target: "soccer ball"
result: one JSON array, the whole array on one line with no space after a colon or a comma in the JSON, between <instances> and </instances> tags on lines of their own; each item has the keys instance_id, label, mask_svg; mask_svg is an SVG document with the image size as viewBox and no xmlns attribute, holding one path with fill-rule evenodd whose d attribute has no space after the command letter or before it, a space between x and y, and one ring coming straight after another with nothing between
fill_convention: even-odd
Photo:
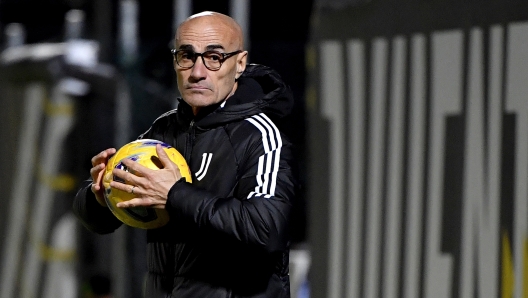
<instances>
[{"instance_id":1,"label":"soccer ball","mask_svg":"<svg viewBox=\"0 0 528 298\"><path fill-rule=\"evenodd\" d=\"M129 200L136 196L128 192L110 187L110 181L118 181L124 183L126 182L111 173L115 167L126 171L130 170L121 161L125 159L131 159L148 168L156 170L160 169L162 165L156 153L156 145L161 144L164 150L172 161L177 165L182 176L189 182L192 180L189 168L183 156L173 147L161 141L152 139L140 139L129 143L120 148L109 160L106 167L103 178L104 194L105 200L109 208L116 217L124 223L130 226L143 229L151 229L163 226L169 221L169 216L167 211L163 209L141 207L121 208L116 207L117 203Z\"/></svg>"}]
</instances>

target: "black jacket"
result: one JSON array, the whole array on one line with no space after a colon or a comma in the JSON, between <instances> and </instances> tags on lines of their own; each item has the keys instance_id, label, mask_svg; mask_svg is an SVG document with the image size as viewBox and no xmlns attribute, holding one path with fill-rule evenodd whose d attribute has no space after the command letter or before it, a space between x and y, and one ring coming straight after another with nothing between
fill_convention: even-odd
<instances>
[{"instance_id":1,"label":"black jacket","mask_svg":"<svg viewBox=\"0 0 528 298\"><path fill-rule=\"evenodd\" d=\"M190 107L181 99L177 108L160 116L140 138L151 138L161 140L173 146L185 156L193 175L192 184L181 180L170 189L166 207L171 219L167 226L147 231L147 257L148 273L145 297L176 297L180 298L229 297L266 297L273 298L290 297L288 269L289 241L288 221L296 184L292 168L293 157L291 144L277 128L271 119L284 116L291 111L293 100L291 92L276 72L265 66L249 64L240 80L237 90L225 103L201 109L195 118ZM89 230L99 233L110 233L121 225L108 209L98 205L87 183L78 193L74 202L74 211L81 221Z\"/></svg>"}]
</instances>

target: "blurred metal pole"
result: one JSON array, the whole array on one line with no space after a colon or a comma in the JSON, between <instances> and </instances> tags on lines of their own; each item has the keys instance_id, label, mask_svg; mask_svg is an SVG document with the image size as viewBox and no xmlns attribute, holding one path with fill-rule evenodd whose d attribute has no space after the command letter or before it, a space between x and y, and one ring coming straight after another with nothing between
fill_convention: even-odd
<instances>
[{"instance_id":1,"label":"blurred metal pole","mask_svg":"<svg viewBox=\"0 0 528 298\"><path fill-rule=\"evenodd\" d=\"M14 289L16 288L19 265L19 261L21 257L22 242L26 224L26 216L29 205L29 194L32 177L34 170L34 154L33 150L37 145L41 109L45 91L42 84L33 84L26 87L23 105L24 112L21 123L20 139L15 171L14 175L13 188L9 206L8 218L6 226L6 235L2 261L2 274L0 282L1 287L0 294L0 298L9 298L14 297ZM7 25L5 29L6 43L6 48L14 47L23 45L25 41L25 31L23 26L18 23L12 23Z\"/></svg>"},{"instance_id":2,"label":"blurred metal pole","mask_svg":"<svg viewBox=\"0 0 528 298\"><path fill-rule=\"evenodd\" d=\"M11 23L6 26L5 30L6 44L6 48L14 47L23 45L25 43L26 33L25 35L25 30L22 24L18 23Z\"/></svg>"},{"instance_id":3,"label":"blurred metal pole","mask_svg":"<svg viewBox=\"0 0 528 298\"><path fill-rule=\"evenodd\" d=\"M121 0L119 3L119 23L118 27L119 61L122 71L126 73L134 66L138 57L139 37L138 29L139 11L137 0ZM128 227L124 225L113 233L113 241L112 254L114 262L112 276L112 293L114 297L132 297L130 291L131 286L127 282L131 280L130 276L127 276L132 260L129 260L130 256L127 249ZM115 142L116 146L121 146L130 140L130 130L131 104L126 80L119 80L116 98L116 115Z\"/></svg>"},{"instance_id":4,"label":"blurred metal pole","mask_svg":"<svg viewBox=\"0 0 528 298\"><path fill-rule=\"evenodd\" d=\"M130 231L131 228L123 224L123 225L113 233L112 261L113 259L112 270L112 297L138 297L138 293L131 293L132 288L136 289L140 287L130 285L131 278L130 273L132 272L131 265L134 261L129 258L133 257L127 244L131 234ZM117 149L129 141L131 133L131 97L126 79L120 76L116 79L117 85L115 97L116 104L115 113L115 138L114 142Z\"/></svg>"},{"instance_id":5,"label":"blurred metal pole","mask_svg":"<svg viewBox=\"0 0 528 298\"><path fill-rule=\"evenodd\" d=\"M245 50L249 50L250 48L249 32L250 26L249 28L250 20L249 14L250 8L250 1L246 0L229 0L230 6L230 16L234 18L238 22L241 27L243 31L244 45Z\"/></svg>"},{"instance_id":6,"label":"blurred metal pole","mask_svg":"<svg viewBox=\"0 0 528 298\"><path fill-rule=\"evenodd\" d=\"M65 40L70 40L77 39L81 38L83 33L85 20L85 13L80 10L72 9L67 12L65 16L66 25L65 28Z\"/></svg>"},{"instance_id":7,"label":"blurred metal pole","mask_svg":"<svg viewBox=\"0 0 528 298\"><path fill-rule=\"evenodd\" d=\"M122 66L127 67L133 65L136 61L138 54L138 2L135 0L121 0L119 6L119 25L118 30L119 52L120 62Z\"/></svg>"},{"instance_id":8,"label":"blurred metal pole","mask_svg":"<svg viewBox=\"0 0 528 298\"><path fill-rule=\"evenodd\" d=\"M173 23L173 28L172 43L169 47L174 47L175 40L175 36L178 26L186 19L192 14L192 0L174 0L173 5L174 10L173 17L174 18ZM178 104L178 100L174 99L173 104L174 108L176 108Z\"/></svg>"},{"instance_id":9,"label":"blurred metal pole","mask_svg":"<svg viewBox=\"0 0 528 298\"><path fill-rule=\"evenodd\" d=\"M190 0L174 0L174 13L173 34L173 38L175 34L177 27L188 17L192 14L192 1Z\"/></svg>"},{"instance_id":10,"label":"blurred metal pole","mask_svg":"<svg viewBox=\"0 0 528 298\"><path fill-rule=\"evenodd\" d=\"M108 29L113 27L113 12L115 9L114 5L114 1L102 0L93 0L93 11L96 11L97 13L93 15L92 19L93 25L93 32L94 40L97 40L100 45L100 49L99 60L104 63L110 63L113 59L113 57L118 53L115 51L114 40L114 36L112 32L113 31Z\"/></svg>"}]
</instances>

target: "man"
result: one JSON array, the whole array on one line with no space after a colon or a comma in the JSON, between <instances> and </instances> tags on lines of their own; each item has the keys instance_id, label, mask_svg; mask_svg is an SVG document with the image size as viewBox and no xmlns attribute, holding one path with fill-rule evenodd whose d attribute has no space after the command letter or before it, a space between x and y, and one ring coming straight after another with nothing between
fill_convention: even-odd
<instances>
[{"instance_id":1,"label":"man","mask_svg":"<svg viewBox=\"0 0 528 298\"><path fill-rule=\"evenodd\" d=\"M243 36L241 28L231 17L213 12L203 12L190 17L178 27L173 54L178 88L182 96L176 109L161 115L140 138L158 139L172 145L184 155L192 172L192 183L186 182L175 165L158 146L157 151L164 168L155 171L147 169L132 161L126 161L125 165L139 175L115 169L113 173L129 183L112 182L111 186L134 194L136 198L119 204L120 209L138 206L167 209L171 219L166 226L147 231L147 258L148 272L145 297L158 297L198 298L211 297L290 297L288 270L289 255L288 224L296 183L292 168L293 159L291 146L271 120L290 113L293 102L292 93L274 70L264 66L246 63L248 52L243 50ZM101 179L108 159L116 150L110 147L92 158L91 179L79 190L74 202L74 211L83 224L90 230L99 233L111 233L121 225L106 206Z\"/></svg>"}]
</instances>

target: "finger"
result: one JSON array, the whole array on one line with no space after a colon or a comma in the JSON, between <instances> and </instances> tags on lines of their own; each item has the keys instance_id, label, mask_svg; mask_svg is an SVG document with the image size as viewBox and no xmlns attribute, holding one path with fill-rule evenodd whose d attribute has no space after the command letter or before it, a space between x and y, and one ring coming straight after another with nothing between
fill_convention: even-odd
<instances>
[{"instance_id":1,"label":"finger","mask_svg":"<svg viewBox=\"0 0 528 298\"><path fill-rule=\"evenodd\" d=\"M112 174L123 180L128 184L133 185L138 185L140 181L139 180L140 177L134 174L137 172L128 170L128 171L123 170L121 169L115 168L112 170Z\"/></svg>"},{"instance_id":2,"label":"finger","mask_svg":"<svg viewBox=\"0 0 528 298\"><path fill-rule=\"evenodd\" d=\"M100 185L96 183L92 183L91 186L91 191L95 193L96 192L97 192L101 189Z\"/></svg>"},{"instance_id":3,"label":"finger","mask_svg":"<svg viewBox=\"0 0 528 298\"><path fill-rule=\"evenodd\" d=\"M151 169L141 164L137 161L132 160L127 158L122 160L122 164L126 166L126 170L123 170L124 173L130 173L134 176L130 178L132 179L135 177L141 177L146 177Z\"/></svg>"},{"instance_id":4,"label":"finger","mask_svg":"<svg viewBox=\"0 0 528 298\"><path fill-rule=\"evenodd\" d=\"M120 208L143 207L147 207L151 208L164 209L165 205L163 204L155 203L154 200L146 198L136 198L121 202L120 202L115 205L119 208Z\"/></svg>"},{"instance_id":5,"label":"finger","mask_svg":"<svg viewBox=\"0 0 528 298\"><path fill-rule=\"evenodd\" d=\"M91 176L93 181L96 181L97 177L98 176L100 172L104 170L105 166L105 165L101 163L94 166L90 169L90 176Z\"/></svg>"},{"instance_id":6,"label":"finger","mask_svg":"<svg viewBox=\"0 0 528 298\"><path fill-rule=\"evenodd\" d=\"M167 154L160 144L157 144L156 147L156 151L159 158L164 168L171 166L171 165L175 163L172 162Z\"/></svg>"},{"instance_id":7,"label":"finger","mask_svg":"<svg viewBox=\"0 0 528 298\"><path fill-rule=\"evenodd\" d=\"M115 154L116 150L115 148L109 148L102 151L91 159L92 165L93 166L94 166L101 163L106 163L106 162L111 155Z\"/></svg>"},{"instance_id":8,"label":"finger","mask_svg":"<svg viewBox=\"0 0 528 298\"><path fill-rule=\"evenodd\" d=\"M105 171L105 167L107 167L103 164L102 163L99 167L100 169L98 173L95 181L96 181L98 185L101 181L102 182Z\"/></svg>"},{"instance_id":9,"label":"finger","mask_svg":"<svg viewBox=\"0 0 528 298\"><path fill-rule=\"evenodd\" d=\"M109 149L105 149L104 152L106 152L106 153L108 157L116 153L117 149L116 151L116 148L107 148Z\"/></svg>"},{"instance_id":10,"label":"finger","mask_svg":"<svg viewBox=\"0 0 528 298\"><path fill-rule=\"evenodd\" d=\"M139 198L135 198L126 201L117 203L116 206L119 208L128 208L142 206L148 206L149 204L145 202L145 200Z\"/></svg>"},{"instance_id":11,"label":"finger","mask_svg":"<svg viewBox=\"0 0 528 298\"><path fill-rule=\"evenodd\" d=\"M137 196L138 195L140 191L138 187L135 185L123 183L115 181L111 181L109 185L110 185L111 188L115 189L120 190L127 193L132 194L135 196Z\"/></svg>"}]
</instances>

